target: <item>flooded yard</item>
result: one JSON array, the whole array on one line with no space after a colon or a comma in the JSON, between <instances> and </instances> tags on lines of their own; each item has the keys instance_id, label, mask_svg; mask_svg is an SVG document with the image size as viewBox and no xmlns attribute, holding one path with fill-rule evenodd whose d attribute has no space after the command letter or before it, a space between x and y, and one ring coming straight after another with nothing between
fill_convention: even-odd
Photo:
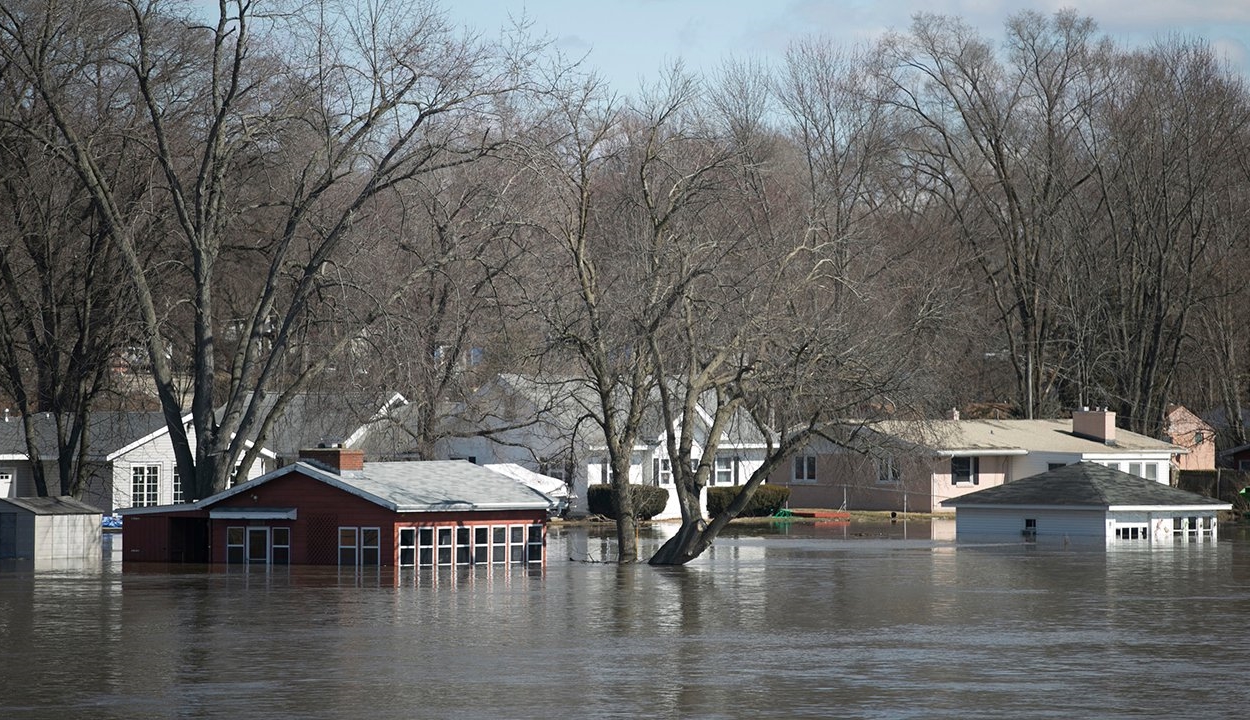
<instances>
[{"instance_id":1,"label":"flooded yard","mask_svg":"<svg viewBox=\"0 0 1250 720\"><path fill-rule=\"evenodd\" d=\"M545 570L480 569L441 573L341 572L332 568L122 568L116 547L97 568L37 572L12 565L0 566L0 639L6 672L0 687L0 718L241 717L258 718L427 717L1045 717L1240 716L1250 701L1244 670L1250 666L1250 541L1243 527L1224 531L1219 543L1129 544L1109 550L1015 544L959 547L926 523L757 526L734 529L705 557L685 568L620 567L595 561L611 554L609 534L586 528L553 528ZM659 546L664 526L643 537L644 550Z\"/></svg>"}]
</instances>

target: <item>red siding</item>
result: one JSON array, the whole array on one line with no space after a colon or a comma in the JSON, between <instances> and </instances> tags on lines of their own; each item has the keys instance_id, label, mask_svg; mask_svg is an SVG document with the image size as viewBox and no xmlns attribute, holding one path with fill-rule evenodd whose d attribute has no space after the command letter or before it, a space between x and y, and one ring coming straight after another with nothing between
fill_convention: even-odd
<instances>
[{"instance_id":1,"label":"red siding","mask_svg":"<svg viewBox=\"0 0 1250 720\"><path fill-rule=\"evenodd\" d=\"M296 508L296 520L210 520L211 563L227 562L227 528L241 526L290 528L290 564L337 564L338 527L380 528L379 551L382 565L394 566L398 559L397 537L399 527L451 525L458 526L509 523L546 524L546 511L538 510L397 513L352 494L296 472L292 472L210 506L214 510L228 508ZM123 525L123 546L126 560L163 562L171 560L170 515L129 515ZM200 511L193 516L207 517L208 512ZM177 513L182 518L189 513Z\"/></svg>"}]
</instances>

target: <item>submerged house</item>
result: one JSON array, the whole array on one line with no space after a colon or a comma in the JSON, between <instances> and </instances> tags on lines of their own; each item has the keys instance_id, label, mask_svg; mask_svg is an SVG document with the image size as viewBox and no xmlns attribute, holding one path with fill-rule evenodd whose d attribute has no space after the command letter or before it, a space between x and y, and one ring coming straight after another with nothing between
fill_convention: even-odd
<instances>
[{"instance_id":1,"label":"submerged house","mask_svg":"<svg viewBox=\"0 0 1250 720\"><path fill-rule=\"evenodd\" d=\"M958 540L1003 538L1028 539L1051 537L1104 539L1109 542L1131 540L1165 541L1178 537L1215 540L1217 511L1231 509L1231 504L1198 495L1091 462L1080 462L996 487L989 488L944 501L942 506L956 509L956 536Z\"/></svg>"},{"instance_id":2,"label":"submerged house","mask_svg":"<svg viewBox=\"0 0 1250 720\"><path fill-rule=\"evenodd\" d=\"M305 450L297 462L193 504L122 510L125 561L428 567L486 564L541 565L544 561L545 526L552 500L545 495L499 473L461 461L416 461L365 463L363 451L335 447Z\"/></svg>"}]
</instances>

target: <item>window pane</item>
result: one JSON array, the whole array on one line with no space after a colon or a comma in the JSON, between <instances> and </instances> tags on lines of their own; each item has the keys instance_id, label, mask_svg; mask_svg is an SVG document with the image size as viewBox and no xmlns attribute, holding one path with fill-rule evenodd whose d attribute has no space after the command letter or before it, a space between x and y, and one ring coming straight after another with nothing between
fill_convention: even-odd
<instances>
[{"instance_id":1,"label":"window pane","mask_svg":"<svg viewBox=\"0 0 1250 720\"><path fill-rule=\"evenodd\" d=\"M272 541L274 546L289 546L290 542L290 529L283 527L272 528Z\"/></svg>"},{"instance_id":2,"label":"window pane","mask_svg":"<svg viewBox=\"0 0 1250 720\"><path fill-rule=\"evenodd\" d=\"M361 545L365 546L375 547L379 546L380 532L379 528L361 528Z\"/></svg>"},{"instance_id":3,"label":"window pane","mask_svg":"<svg viewBox=\"0 0 1250 720\"><path fill-rule=\"evenodd\" d=\"M511 536L510 541L514 544L524 543L524 534L525 530L524 526L517 525L515 526L510 526L510 532Z\"/></svg>"},{"instance_id":4,"label":"window pane","mask_svg":"<svg viewBox=\"0 0 1250 720\"><path fill-rule=\"evenodd\" d=\"M244 538L245 528L241 527L229 527L227 530L227 545L237 545L242 546L244 542Z\"/></svg>"}]
</instances>

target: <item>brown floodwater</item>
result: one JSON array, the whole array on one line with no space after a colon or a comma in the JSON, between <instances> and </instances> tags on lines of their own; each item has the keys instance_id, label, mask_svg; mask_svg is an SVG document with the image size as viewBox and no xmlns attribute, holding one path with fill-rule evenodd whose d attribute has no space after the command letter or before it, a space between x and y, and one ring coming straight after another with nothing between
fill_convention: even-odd
<instances>
[{"instance_id":1,"label":"brown floodwater","mask_svg":"<svg viewBox=\"0 0 1250 720\"><path fill-rule=\"evenodd\" d=\"M1241 717L1250 706L1250 537L1244 528L1225 529L1219 542L1119 546L955 545L942 527L913 523L782 524L733 529L705 557L684 568L619 567L598 561L611 553L611 534L595 528L553 528L545 570L483 568L441 573L347 572L322 568L121 567L119 545L110 544L98 566L36 571L17 563L0 564L0 718L700 718L819 717L908 718ZM672 525L646 530L643 550L656 548Z\"/></svg>"}]
</instances>

